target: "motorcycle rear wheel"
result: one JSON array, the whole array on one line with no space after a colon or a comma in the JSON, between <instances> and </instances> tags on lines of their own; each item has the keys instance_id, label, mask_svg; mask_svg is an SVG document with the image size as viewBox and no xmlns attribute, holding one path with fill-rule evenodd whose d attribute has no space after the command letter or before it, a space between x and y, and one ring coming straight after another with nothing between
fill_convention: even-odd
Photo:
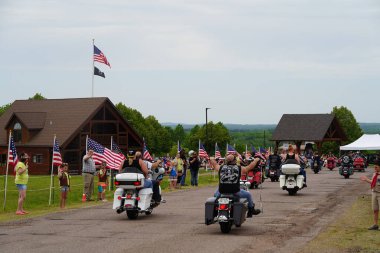
<instances>
[{"instance_id":1,"label":"motorcycle rear wheel","mask_svg":"<svg viewBox=\"0 0 380 253\"><path fill-rule=\"evenodd\" d=\"M292 196L296 195L297 191L296 189L287 189L289 195Z\"/></svg>"},{"instance_id":2,"label":"motorcycle rear wheel","mask_svg":"<svg viewBox=\"0 0 380 253\"><path fill-rule=\"evenodd\" d=\"M137 218L139 213L138 212L138 211L131 210L127 210L127 217L132 220L138 219Z\"/></svg>"},{"instance_id":3,"label":"motorcycle rear wheel","mask_svg":"<svg viewBox=\"0 0 380 253\"><path fill-rule=\"evenodd\" d=\"M231 230L232 224L229 222L220 222L222 223L218 223L220 224L220 228L222 233L229 233Z\"/></svg>"}]
</instances>

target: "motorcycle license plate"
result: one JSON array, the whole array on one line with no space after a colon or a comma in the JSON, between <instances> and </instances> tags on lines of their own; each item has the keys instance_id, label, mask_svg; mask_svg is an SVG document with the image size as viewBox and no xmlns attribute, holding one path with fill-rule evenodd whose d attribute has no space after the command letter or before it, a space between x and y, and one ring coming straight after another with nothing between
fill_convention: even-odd
<instances>
[{"instance_id":1,"label":"motorcycle license plate","mask_svg":"<svg viewBox=\"0 0 380 253\"><path fill-rule=\"evenodd\" d=\"M248 177L248 180L252 180L253 177Z\"/></svg>"},{"instance_id":2,"label":"motorcycle license plate","mask_svg":"<svg viewBox=\"0 0 380 253\"><path fill-rule=\"evenodd\" d=\"M272 170L270 173L270 175L274 175L275 174Z\"/></svg>"},{"instance_id":3,"label":"motorcycle license plate","mask_svg":"<svg viewBox=\"0 0 380 253\"><path fill-rule=\"evenodd\" d=\"M227 198L220 198L218 201L219 204L229 204L229 201L231 201Z\"/></svg>"}]
</instances>

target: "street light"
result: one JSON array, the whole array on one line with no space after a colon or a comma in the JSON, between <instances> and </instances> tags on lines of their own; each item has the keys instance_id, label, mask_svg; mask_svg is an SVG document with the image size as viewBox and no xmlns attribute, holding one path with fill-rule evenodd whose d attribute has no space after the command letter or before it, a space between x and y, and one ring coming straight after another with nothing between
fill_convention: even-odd
<instances>
[{"instance_id":1,"label":"street light","mask_svg":"<svg viewBox=\"0 0 380 253\"><path fill-rule=\"evenodd\" d=\"M206 126L205 124L206 130L206 146L207 148L208 140L208 127L207 126L208 122L207 111L212 108L207 108L206 106L205 110L206 114Z\"/></svg>"}]
</instances>

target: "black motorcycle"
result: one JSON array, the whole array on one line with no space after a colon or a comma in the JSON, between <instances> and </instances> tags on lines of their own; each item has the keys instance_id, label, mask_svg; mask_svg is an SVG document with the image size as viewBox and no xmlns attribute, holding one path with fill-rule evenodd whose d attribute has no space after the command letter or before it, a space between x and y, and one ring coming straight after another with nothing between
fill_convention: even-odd
<instances>
[{"instance_id":1,"label":"black motorcycle","mask_svg":"<svg viewBox=\"0 0 380 253\"><path fill-rule=\"evenodd\" d=\"M233 225L240 227L246 219L246 215L248 210L248 203L247 199L237 196L233 194L222 194L217 198L213 197L208 199L205 204L205 224L210 225L218 222L222 233L229 233Z\"/></svg>"}]
</instances>

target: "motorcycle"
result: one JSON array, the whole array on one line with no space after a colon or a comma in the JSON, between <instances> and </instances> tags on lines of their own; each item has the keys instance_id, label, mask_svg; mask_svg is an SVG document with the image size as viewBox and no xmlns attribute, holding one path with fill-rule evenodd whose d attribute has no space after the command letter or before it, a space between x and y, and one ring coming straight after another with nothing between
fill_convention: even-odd
<instances>
[{"instance_id":1,"label":"motorcycle","mask_svg":"<svg viewBox=\"0 0 380 253\"><path fill-rule=\"evenodd\" d=\"M132 220L137 219L138 215L145 212L145 215L150 215L154 209L162 202L156 201L152 199L153 194L153 190L150 188L143 188L144 184L144 175L140 171L136 170L130 170L134 168L128 168L128 172L124 169L121 173L116 175L115 183L116 189L114 194L113 209L119 214L125 211L128 218ZM157 168L149 173L152 179L158 181L162 180L165 169L161 168ZM161 195L161 188L158 184L159 192L160 197Z\"/></svg>"},{"instance_id":2,"label":"motorcycle","mask_svg":"<svg viewBox=\"0 0 380 253\"><path fill-rule=\"evenodd\" d=\"M296 162L289 159L287 163L282 165L281 170L282 174L279 179L280 181L280 186L283 190L287 190L289 195L296 195L297 191L303 188L304 181L304 177L303 175L299 175L301 167Z\"/></svg>"},{"instance_id":3,"label":"motorcycle","mask_svg":"<svg viewBox=\"0 0 380 253\"><path fill-rule=\"evenodd\" d=\"M229 233L233 225L239 227L243 224L246 219L246 215L248 210L248 203L247 199L239 197L233 194L222 194L217 198L213 197L208 199L205 204L205 224L210 225L215 223L219 223L220 227L222 233Z\"/></svg>"},{"instance_id":4,"label":"motorcycle","mask_svg":"<svg viewBox=\"0 0 380 253\"><path fill-rule=\"evenodd\" d=\"M342 162L340 167L339 168L339 174L343 176L344 176L345 179L349 179L350 176L353 175L354 171L353 167L348 156L344 156L341 160Z\"/></svg>"},{"instance_id":5,"label":"motorcycle","mask_svg":"<svg viewBox=\"0 0 380 253\"><path fill-rule=\"evenodd\" d=\"M318 174L321 169L321 166L320 161L316 160L313 159L312 164L312 168L315 174Z\"/></svg>"},{"instance_id":6,"label":"motorcycle","mask_svg":"<svg viewBox=\"0 0 380 253\"><path fill-rule=\"evenodd\" d=\"M333 170L335 167L335 158L333 157L328 157L327 160L327 167L328 169Z\"/></svg>"},{"instance_id":7,"label":"motorcycle","mask_svg":"<svg viewBox=\"0 0 380 253\"><path fill-rule=\"evenodd\" d=\"M257 167L252 170L248 172L248 175L242 173L241 180L247 180L250 184L250 189L257 189L261 183L262 184L265 180L263 171L265 171L266 162L264 159L260 159L259 164Z\"/></svg>"},{"instance_id":8,"label":"motorcycle","mask_svg":"<svg viewBox=\"0 0 380 253\"><path fill-rule=\"evenodd\" d=\"M365 172L365 162L363 158L361 157L356 157L354 160L353 164L354 170L356 170L360 171Z\"/></svg>"}]
</instances>

